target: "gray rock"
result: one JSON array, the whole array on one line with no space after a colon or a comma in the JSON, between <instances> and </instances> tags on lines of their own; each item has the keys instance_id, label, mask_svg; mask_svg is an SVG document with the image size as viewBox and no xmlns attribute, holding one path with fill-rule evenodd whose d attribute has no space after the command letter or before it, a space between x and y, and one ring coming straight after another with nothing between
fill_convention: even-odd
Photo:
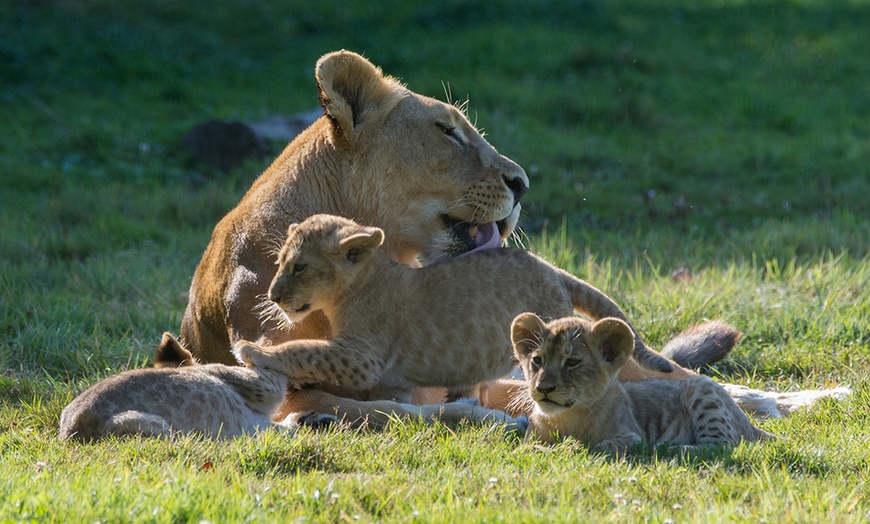
<instances>
[{"instance_id":1,"label":"gray rock","mask_svg":"<svg viewBox=\"0 0 870 524\"><path fill-rule=\"evenodd\" d=\"M210 120L197 125L182 138L181 147L196 163L211 169L216 169L225 173L243 164L247 159L264 157L270 151L264 139L257 135L249 125L238 121L218 120Z\"/></svg>"}]
</instances>

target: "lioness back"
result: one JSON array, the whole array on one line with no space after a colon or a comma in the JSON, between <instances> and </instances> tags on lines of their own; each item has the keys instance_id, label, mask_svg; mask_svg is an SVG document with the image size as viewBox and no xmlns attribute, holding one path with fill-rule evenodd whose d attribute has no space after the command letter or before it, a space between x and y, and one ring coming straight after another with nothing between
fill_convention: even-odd
<instances>
[{"instance_id":1,"label":"lioness back","mask_svg":"<svg viewBox=\"0 0 870 524\"><path fill-rule=\"evenodd\" d=\"M391 259L412 265L420 255L430 260L457 255L476 248L478 226L494 226L499 238L506 238L513 230L521 209L519 201L528 188L528 177L516 163L497 153L456 107L414 93L357 54L345 51L323 55L314 68L324 116L289 144L277 160L256 180L237 206L217 224L193 279L181 330L182 340L200 361L233 364L229 345L240 338L271 344L298 338L325 338L331 331L323 316L316 313L290 329L264 298L275 269L275 254L288 225L320 212L341 215L379 226L389 234L385 249Z\"/></svg>"}]
</instances>

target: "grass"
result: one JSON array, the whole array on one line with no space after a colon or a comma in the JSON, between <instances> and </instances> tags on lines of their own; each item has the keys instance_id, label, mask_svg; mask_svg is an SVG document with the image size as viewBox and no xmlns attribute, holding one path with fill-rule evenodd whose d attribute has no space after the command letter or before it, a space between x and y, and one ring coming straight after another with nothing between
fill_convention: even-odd
<instances>
[{"instance_id":1,"label":"grass","mask_svg":"<svg viewBox=\"0 0 870 524\"><path fill-rule=\"evenodd\" d=\"M0 319L0 521L199 521L284 520L489 521L646 520L659 521L865 521L870 515L868 474L870 338L870 209L865 196L870 192L870 63L865 60L870 9L863 1L555 1L547 3L449 0L435 4L397 0L356 5L294 2L215 2L207 10L191 3L71 1L4 2L0 13ZM395 425L383 434L330 431L289 437L273 432L231 442L123 440L84 446L57 443L57 416L78 390L117 370L147 365L161 331L179 329L189 281L215 223L235 204L265 163L256 161L223 176L194 165L177 147L183 133L208 117L252 120L314 108L313 63L322 53L343 47L361 52L419 92L441 98L470 99L470 114L495 146L526 168L532 181L523 219L527 247L613 294L654 347L703 318L724 318L746 333L733 356L707 371L724 381L787 390L850 384L854 396L762 425L785 438L773 444L706 449L689 455L645 450L618 460L590 453L574 441L546 447L521 443L496 428ZM693 280L679 283L669 277L678 268L691 268Z\"/></svg>"}]
</instances>

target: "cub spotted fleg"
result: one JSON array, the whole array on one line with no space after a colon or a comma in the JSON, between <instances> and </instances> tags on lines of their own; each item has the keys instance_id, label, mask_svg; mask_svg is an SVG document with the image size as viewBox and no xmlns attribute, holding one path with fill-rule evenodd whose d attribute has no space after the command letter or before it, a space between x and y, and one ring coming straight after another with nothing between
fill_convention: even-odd
<instances>
[{"instance_id":1,"label":"cub spotted fleg","mask_svg":"<svg viewBox=\"0 0 870 524\"><path fill-rule=\"evenodd\" d=\"M279 267L269 289L269 296L292 322L299 322L312 312L323 311L333 329L333 338L292 341L264 349L251 342L239 341L233 348L241 362L282 372L295 384L321 384L341 388L376 391L374 398L393 398L407 403L414 387L440 387L461 388L505 376L513 367L508 327L515 316L529 310L553 318L569 315L576 309L594 318L613 317L626 318L618 306L601 291L527 252L513 249L493 249L415 269L392 262L379 248L385 237L382 229L362 226L348 219L329 215L316 215L289 227L287 238L279 256ZM636 339L633 358L647 367L670 370L670 363Z\"/></svg>"},{"instance_id":2,"label":"cub spotted fleg","mask_svg":"<svg viewBox=\"0 0 870 524\"><path fill-rule=\"evenodd\" d=\"M213 437L227 438L255 432L273 425L269 418L283 400L287 382L286 378L276 371L218 364L199 365L188 352L169 333L165 333L157 350L155 367L125 371L102 380L85 390L64 409L60 418L60 439L88 441L100 438L135 434L168 437L178 433L195 433Z\"/></svg>"},{"instance_id":3,"label":"cub spotted fleg","mask_svg":"<svg viewBox=\"0 0 870 524\"><path fill-rule=\"evenodd\" d=\"M557 437L572 436L597 448L620 451L639 443L691 446L702 444L735 444L743 440L750 442L774 436L754 426L720 385L701 375L682 381L660 380L621 382L617 379L620 369L629 360L634 344L634 336L629 326L619 319L605 318L594 323L577 317L562 318L546 323L534 313L523 313L511 324L511 337L515 352L526 379L525 395L521 399L532 406L523 410L529 413L529 435L549 443Z\"/></svg>"}]
</instances>

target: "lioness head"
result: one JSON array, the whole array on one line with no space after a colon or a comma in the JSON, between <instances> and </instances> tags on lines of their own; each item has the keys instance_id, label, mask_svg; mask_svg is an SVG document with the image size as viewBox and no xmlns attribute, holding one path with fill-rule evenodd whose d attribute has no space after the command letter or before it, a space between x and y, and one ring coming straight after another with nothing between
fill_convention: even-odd
<instances>
[{"instance_id":1,"label":"lioness head","mask_svg":"<svg viewBox=\"0 0 870 524\"><path fill-rule=\"evenodd\" d=\"M321 102L332 127L332 138L337 150L351 152L346 158L349 165L338 167L353 174L344 178L343 216L352 216L361 222L380 226L386 233L386 252L397 261L408 263L421 253L426 260L459 255L475 249L498 246L516 227L521 208L520 200L529 187L528 177L521 167L495 150L456 107L412 92L359 55L347 50L324 55L315 66Z\"/></svg>"},{"instance_id":2,"label":"lioness head","mask_svg":"<svg viewBox=\"0 0 870 524\"><path fill-rule=\"evenodd\" d=\"M619 370L629 359L633 351L634 337L628 325L620 319L606 318L594 323L575 317L560 319L547 323L532 313L523 313L514 320L511 327L511 337L515 352L527 381L527 393L544 414L555 415L575 405L591 405L601 397L609 383L615 379Z\"/></svg>"},{"instance_id":3,"label":"lioness head","mask_svg":"<svg viewBox=\"0 0 870 524\"><path fill-rule=\"evenodd\" d=\"M269 299L276 304L291 322L299 322L312 311L327 310L336 303L361 266L369 259L384 241L384 233L380 228L362 226L350 220L330 215L313 215L302 222L289 226L287 238L279 254L279 267L269 289Z\"/></svg>"}]
</instances>

